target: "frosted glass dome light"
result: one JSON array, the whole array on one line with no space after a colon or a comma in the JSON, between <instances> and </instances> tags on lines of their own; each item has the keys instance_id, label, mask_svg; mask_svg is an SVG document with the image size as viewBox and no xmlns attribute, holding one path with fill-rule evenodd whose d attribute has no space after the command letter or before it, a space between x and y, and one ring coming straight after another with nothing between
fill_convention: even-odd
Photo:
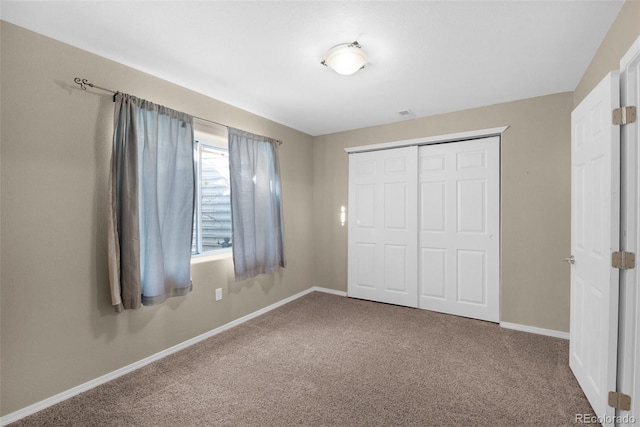
<instances>
[{"instance_id":1,"label":"frosted glass dome light","mask_svg":"<svg viewBox=\"0 0 640 427\"><path fill-rule=\"evenodd\" d=\"M354 73L364 67L367 63L367 55L357 41L354 42L338 45L330 49L321 63L322 64L329 67L339 74L344 75L349 75Z\"/></svg>"}]
</instances>

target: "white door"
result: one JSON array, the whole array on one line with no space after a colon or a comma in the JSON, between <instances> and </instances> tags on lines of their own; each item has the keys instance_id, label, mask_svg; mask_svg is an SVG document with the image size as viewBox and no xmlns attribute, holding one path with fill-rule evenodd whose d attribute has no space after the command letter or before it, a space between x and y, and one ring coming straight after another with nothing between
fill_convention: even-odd
<instances>
[{"instance_id":1,"label":"white door","mask_svg":"<svg viewBox=\"0 0 640 427\"><path fill-rule=\"evenodd\" d=\"M636 351L640 342L640 318L638 310L640 299L638 269L620 270L619 344L618 348L617 391L631 396L631 412L618 411L623 421L619 425L630 426L635 425L640 416L640 350ZM640 163L640 124L637 120L620 127L621 139L621 250L633 252L638 256L638 242L640 242L640 222L639 211L640 177L638 171ZM622 59L620 65L621 106L640 106L640 36ZM630 415L634 416L635 422L631 420Z\"/></svg>"},{"instance_id":2,"label":"white door","mask_svg":"<svg viewBox=\"0 0 640 427\"><path fill-rule=\"evenodd\" d=\"M499 259L500 255L499 216L499 136L469 141L421 146L419 152L419 225L420 229L419 246L419 307L425 309L495 322L499 322Z\"/></svg>"},{"instance_id":3,"label":"white door","mask_svg":"<svg viewBox=\"0 0 640 427\"><path fill-rule=\"evenodd\" d=\"M612 125L611 110L619 105L619 78L617 72L611 72L572 113L571 246L571 252L574 259L571 270L570 366L596 414L601 417L615 415L614 409L608 406L608 391L615 391L618 323L618 289L619 271L611 266L611 253L619 249L620 181L620 148L619 127Z\"/></svg>"},{"instance_id":4,"label":"white door","mask_svg":"<svg viewBox=\"0 0 640 427\"><path fill-rule=\"evenodd\" d=\"M417 305L417 146L360 153L349 154L349 211L348 250L348 296L353 297L413 307Z\"/></svg>"}]
</instances>

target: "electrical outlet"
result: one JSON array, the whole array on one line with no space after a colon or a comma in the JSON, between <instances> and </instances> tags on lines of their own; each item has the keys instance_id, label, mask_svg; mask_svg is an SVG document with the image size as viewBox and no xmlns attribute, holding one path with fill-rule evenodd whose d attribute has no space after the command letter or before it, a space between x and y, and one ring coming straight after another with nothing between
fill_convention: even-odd
<instances>
[{"instance_id":1,"label":"electrical outlet","mask_svg":"<svg viewBox=\"0 0 640 427\"><path fill-rule=\"evenodd\" d=\"M217 288L215 291L215 300L218 301L222 299L222 290L221 288Z\"/></svg>"}]
</instances>

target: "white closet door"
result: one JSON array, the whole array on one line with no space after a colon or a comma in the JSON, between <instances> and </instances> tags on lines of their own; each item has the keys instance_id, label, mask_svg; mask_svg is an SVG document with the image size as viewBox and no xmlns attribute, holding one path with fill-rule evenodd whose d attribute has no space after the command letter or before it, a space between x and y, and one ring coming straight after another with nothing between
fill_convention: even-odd
<instances>
[{"instance_id":1,"label":"white closet door","mask_svg":"<svg viewBox=\"0 0 640 427\"><path fill-rule=\"evenodd\" d=\"M603 79L572 113L572 122L571 249L574 260L571 270L570 366L596 414L601 417L614 416L616 411L608 405L608 392L616 390L616 383L618 316L618 292L619 270L612 268L611 253L619 249L620 189L620 140L619 127L612 125L611 110L619 105L619 72L612 72Z\"/></svg>"},{"instance_id":2,"label":"white closet door","mask_svg":"<svg viewBox=\"0 0 640 427\"><path fill-rule=\"evenodd\" d=\"M349 154L349 163L348 296L413 307L417 305L417 146L386 150Z\"/></svg>"},{"instance_id":3,"label":"white closet door","mask_svg":"<svg viewBox=\"0 0 640 427\"><path fill-rule=\"evenodd\" d=\"M495 322L499 322L499 170L499 136L468 141L421 146L419 152L419 205L419 285L420 289L419 307L425 309Z\"/></svg>"}]
</instances>

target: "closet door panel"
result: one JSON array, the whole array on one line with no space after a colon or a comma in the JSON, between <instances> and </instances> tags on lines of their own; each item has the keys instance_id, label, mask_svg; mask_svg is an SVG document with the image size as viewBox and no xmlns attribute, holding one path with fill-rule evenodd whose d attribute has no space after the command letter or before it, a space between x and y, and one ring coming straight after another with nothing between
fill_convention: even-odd
<instances>
[{"instance_id":1,"label":"closet door panel","mask_svg":"<svg viewBox=\"0 0 640 427\"><path fill-rule=\"evenodd\" d=\"M352 297L415 307L417 304L417 147L407 147L395 149L362 153L349 154L349 192L348 295Z\"/></svg>"},{"instance_id":2,"label":"closet door panel","mask_svg":"<svg viewBox=\"0 0 640 427\"><path fill-rule=\"evenodd\" d=\"M431 182L422 182L420 185L420 209L421 229L433 233L446 233L446 205L447 187L445 181L433 181Z\"/></svg>"},{"instance_id":3,"label":"closet door panel","mask_svg":"<svg viewBox=\"0 0 640 427\"><path fill-rule=\"evenodd\" d=\"M420 296L419 301L420 308L497 322L499 318L499 137L492 137L478 140L421 146L419 150L420 189L419 238L420 257L419 270Z\"/></svg>"},{"instance_id":4,"label":"closet door panel","mask_svg":"<svg viewBox=\"0 0 640 427\"><path fill-rule=\"evenodd\" d=\"M484 305L487 303L487 264L487 251L483 250L458 250L456 262L457 266L457 302Z\"/></svg>"},{"instance_id":5,"label":"closet door panel","mask_svg":"<svg viewBox=\"0 0 640 427\"><path fill-rule=\"evenodd\" d=\"M446 249L440 248L426 248L424 247L419 250L421 251L420 264L424 270L429 271L429 280L421 280L421 296L444 300L447 296L447 260L446 262L447 253Z\"/></svg>"}]
</instances>

